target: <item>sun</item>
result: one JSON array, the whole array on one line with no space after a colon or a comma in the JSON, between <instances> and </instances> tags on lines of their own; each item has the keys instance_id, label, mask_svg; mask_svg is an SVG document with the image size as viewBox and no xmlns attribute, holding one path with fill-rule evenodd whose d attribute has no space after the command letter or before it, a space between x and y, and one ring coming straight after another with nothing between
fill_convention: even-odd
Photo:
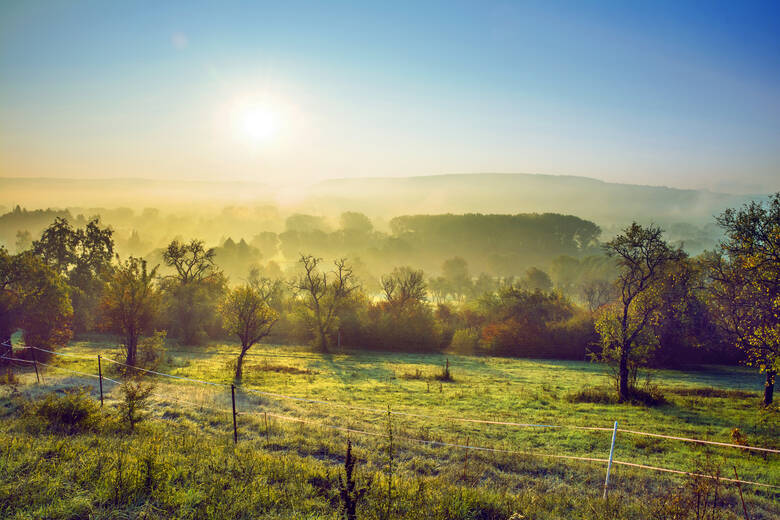
<instances>
[{"instance_id":1,"label":"sun","mask_svg":"<svg viewBox=\"0 0 780 520\"><path fill-rule=\"evenodd\" d=\"M245 139L255 142L262 142L270 139L278 132L278 123L277 118L273 111L267 107L263 106L247 106L241 108L237 114L237 122L238 129Z\"/></svg>"}]
</instances>

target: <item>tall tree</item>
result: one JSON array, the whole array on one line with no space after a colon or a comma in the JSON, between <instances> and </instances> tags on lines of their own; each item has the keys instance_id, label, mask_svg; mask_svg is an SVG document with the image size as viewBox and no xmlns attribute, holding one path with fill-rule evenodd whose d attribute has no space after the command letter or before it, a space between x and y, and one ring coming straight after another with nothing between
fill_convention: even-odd
<instances>
[{"instance_id":1,"label":"tall tree","mask_svg":"<svg viewBox=\"0 0 780 520\"><path fill-rule=\"evenodd\" d=\"M157 267L148 270L146 260L130 256L124 263L120 261L111 278L103 302L103 310L110 323L125 336L126 363L131 366L136 366L136 359L138 339L151 325L156 315L158 308L158 292L155 284Z\"/></svg>"},{"instance_id":2,"label":"tall tree","mask_svg":"<svg viewBox=\"0 0 780 520\"><path fill-rule=\"evenodd\" d=\"M775 193L766 204L752 202L737 210L729 208L715 220L725 231L726 239L722 241L717 252L710 257L711 291L711 302L715 305L720 324L746 356L746 363L765 373L764 404L769 406L773 401L775 377L780 367L780 193Z\"/></svg>"},{"instance_id":3,"label":"tall tree","mask_svg":"<svg viewBox=\"0 0 780 520\"><path fill-rule=\"evenodd\" d=\"M646 360L647 349L651 348L658 342L651 328L662 302L659 296L662 286L661 282L668 268L686 255L683 251L670 247L662 238L663 230L654 226L645 227L634 223L605 245L606 254L615 259L620 272L617 282L617 287L620 294L619 302L603 311L595 324L601 337L603 359L617 361L617 385L619 400L627 400L630 395L630 367Z\"/></svg>"},{"instance_id":4,"label":"tall tree","mask_svg":"<svg viewBox=\"0 0 780 520\"><path fill-rule=\"evenodd\" d=\"M239 383L242 378L242 370L244 357L251 347L265 337L269 335L273 326L279 318L279 314L270 307L269 300L272 293L266 292L251 283L234 288L228 292L225 299L220 306L220 311L223 317L225 329L238 336L241 342L241 351L236 362L235 379Z\"/></svg>"},{"instance_id":5,"label":"tall tree","mask_svg":"<svg viewBox=\"0 0 780 520\"><path fill-rule=\"evenodd\" d=\"M322 259L309 255L302 254L299 261L303 269L302 273L291 282L291 287L297 294L307 312L307 316L315 333L317 345L320 349L327 351L330 343L330 338L338 320L337 313L344 305L352 294L360 288L351 267L344 258L334 261L334 270L327 272L320 269Z\"/></svg>"},{"instance_id":6,"label":"tall tree","mask_svg":"<svg viewBox=\"0 0 780 520\"><path fill-rule=\"evenodd\" d=\"M203 241L195 239L186 244L174 239L162 254L165 264L174 269L174 274L165 278L162 287L165 295L169 330L185 344L200 344L208 338L208 330L214 331L218 328L214 318L218 315L217 308L226 288L227 282L222 272L215 264L216 249L206 248Z\"/></svg>"}]
</instances>

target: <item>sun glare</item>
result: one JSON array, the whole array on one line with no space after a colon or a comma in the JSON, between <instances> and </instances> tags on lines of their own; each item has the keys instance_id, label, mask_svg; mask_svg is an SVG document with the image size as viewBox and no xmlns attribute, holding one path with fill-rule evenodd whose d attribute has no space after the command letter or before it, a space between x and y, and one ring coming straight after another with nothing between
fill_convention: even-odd
<instances>
[{"instance_id":1,"label":"sun glare","mask_svg":"<svg viewBox=\"0 0 780 520\"><path fill-rule=\"evenodd\" d=\"M240 131L244 137L252 141L257 142L266 141L275 135L278 129L276 117L274 113L266 107L260 106L244 107L239 113L237 119L238 126Z\"/></svg>"}]
</instances>

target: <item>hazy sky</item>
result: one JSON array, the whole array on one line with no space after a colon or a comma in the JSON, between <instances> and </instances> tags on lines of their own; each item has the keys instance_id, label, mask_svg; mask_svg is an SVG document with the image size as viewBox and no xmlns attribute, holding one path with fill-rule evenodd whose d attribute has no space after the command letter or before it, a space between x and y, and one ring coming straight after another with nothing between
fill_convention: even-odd
<instances>
[{"instance_id":1,"label":"hazy sky","mask_svg":"<svg viewBox=\"0 0 780 520\"><path fill-rule=\"evenodd\" d=\"M569 2L339 2L51 1L47 2L3 0L0 4L0 176L133 177L254 180L276 184L349 176L402 176L465 172L519 172L581 175L622 182L751 191L780 189L780 2Z\"/></svg>"}]
</instances>

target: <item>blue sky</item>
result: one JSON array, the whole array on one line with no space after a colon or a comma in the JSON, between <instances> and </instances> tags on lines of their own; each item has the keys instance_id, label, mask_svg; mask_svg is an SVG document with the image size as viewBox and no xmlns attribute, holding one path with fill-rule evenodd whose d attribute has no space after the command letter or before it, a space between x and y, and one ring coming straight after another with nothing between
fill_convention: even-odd
<instances>
[{"instance_id":1,"label":"blue sky","mask_svg":"<svg viewBox=\"0 0 780 520\"><path fill-rule=\"evenodd\" d=\"M216 178L245 179L281 184L345 176L400 176L466 172L517 172L583 175L611 181L744 191L780 190L780 5L776 2L178 2L19 2L5 0L0 8L0 176Z\"/></svg>"}]
</instances>

